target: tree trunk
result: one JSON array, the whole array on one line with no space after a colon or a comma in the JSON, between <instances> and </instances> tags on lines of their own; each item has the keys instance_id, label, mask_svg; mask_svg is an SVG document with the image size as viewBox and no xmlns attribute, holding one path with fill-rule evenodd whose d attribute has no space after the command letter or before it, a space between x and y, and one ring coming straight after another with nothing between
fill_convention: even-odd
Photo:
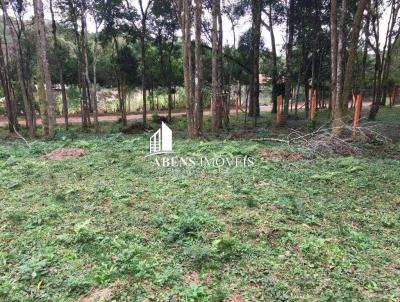
<instances>
[{"instance_id":1,"label":"tree trunk","mask_svg":"<svg viewBox=\"0 0 400 302\"><path fill-rule=\"evenodd\" d=\"M48 107L48 103L47 101L45 87L41 77L38 69L37 93L38 101L40 109L41 118L43 131L44 136L48 137L49 135L49 126Z\"/></svg>"},{"instance_id":2,"label":"tree trunk","mask_svg":"<svg viewBox=\"0 0 400 302\"><path fill-rule=\"evenodd\" d=\"M2 47L0 47L0 79L5 99L6 103L7 116L8 120L8 127L10 133L14 133L18 127L18 123L15 104L15 101L12 94L10 90L10 83L7 66L6 64L7 60L5 58ZM0 40L0 46L2 43L1 38Z\"/></svg>"},{"instance_id":3,"label":"tree trunk","mask_svg":"<svg viewBox=\"0 0 400 302\"><path fill-rule=\"evenodd\" d=\"M8 15L7 11L7 7L5 4L4 0L1 0L1 5L3 10L3 14L5 22L4 26L8 27L10 32L13 44L13 52L15 55L17 74L17 76L20 88L23 101L26 121L28 128L30 137L35 135L35 130L33 118L34 117L32 109L32 101L29 96L24 77L23 64L22 52L20 42L16 33L14 25L12 23L11 19Z\"/></svg>"},{"instance_id":4,"label":"tree trunk","mask_svg":"<svg viewBox=\"0 0 400 302\"><path fill-rule=\"evenodd\" d=\"M184 80L184 84L186 100L187 124L188 130L188 134L189 138L194 137L193 112L193 98L192 79L191 44L191 0L179 0L179 11L182 13L179 17L181 26L182 34L182 40L183 62Z\"/></svg>"},{"instance_id":5,"label":"tree trunk","mask_svg":"<svg viewBox=\"0 0 400 302\"><path fill-rule=\"evenodd\" d=\"M85 84L83 89L87 90L86 91L86 104L87 118L89 127L91 123L90 120L90 113L92 105L91 90L91 83L89 75L89 71L88 50L88 39L87 26L86 17L87 11L86 0L82 0L82 13L81 17L82 35L82 44L83 66L84 78L83 80Z\"/></svg>"},{"instance_id":6,"label":"tree trunk","mask_svg":"<svg viewBox=\"0 0 400 302\"><path fill-rule=\"evenodd\" d=\"M100 128L98 120L98 116L97 95L97 59L98 39L98 27L97 16L94 16L95 28L95 34L93 50L93 93L92 97L93 103L93 107L94 121L95 131L98 132Z\"/></svg>"},{"instance_id":7,"label":"tree trunk","mask_svg":"<svg viewBox=\"0 0 400 302\"><path fill-rule=\"evenodd\" d=\"M332 131L334 135L340 135L341 132L340 129L342 126L342 112L341 107L338 102L339 102L337 95L337 87L338 79L337 75L338 65L338 54L337 31L337 0L331 0L331 13L330 17L331 33L331 107L332 127Z\"/></svg>"},{"instance_id":8,"label":"tree trunk","mask_svg":"<svg viewBox=\"0 0 400 302\"><path fill-rule=\"evenodd\" d=\"M297 83L296 87L295 100L295 114L296 118L298 114L298 98L300 90L301 77L301 73L302 69L303 66L302 65L299 69Z\"/></svg>"},{"instance_id":9,"label":"tree trunk","mask_svg":"<svg viewBox=\"0 0 400 302\"><path fill-rule=\"evenodd\" d=\"M285 91L285 102L284 106L283 119L286 120L289 112L289 102L291 95L290 96L291 88L290 81L292 77L292 61L293 49L294 27L294 22L293 18L294 8L294 0L289 0L289 4L288 21L287 20L288 26L288 39L286 53L286 68Z\"/></svg>"},{"instance_id":10,"label":"tree trunk","mask_svg":"<svg viewBox=\"0 0 400 302\"><path fill-rule=\"evenodd\" d=\"M220 99L221 111L221 117L223 120L223 125L226 129L229 125L229 109L227 95L225 89L225 77L224 70L223 47L223 30L222 19L221 4L220 0L218 0L217 4L218 24L218 82Z\"/></svg>"},{"instance_id":11,"label":"tree trunk","mask_svg":"<svg viewBox=\"0 0 400 302\"><path fill-rule=\"evenodd\" d=\"M123 125L127 125L126 111L125 104L123 89L124 83L124 79L122 74L121 73L120 66L117 66L116 70L117 80L118 97L119 103L119 110L121 114L121 120ZM117 58L119 57L119 47L118 40L116 36L113 36L115 51Z\"/></svg>"},{"instance_id":12,"label":"tree trunk","mask_svg":"<svg viewBox=\"0 0 400 302\"><path fill-rule=\"evenodd\" d=\"M65 86L64 79L63 70L59 60L57 60L57 68L59 76L60 84L61 88L62 106L62 113L64 117L64 121L65 129L68 129L68 105ZM57 36L57 25L54 16L53 6L53 2L54 1L50 0L50 10L52 21L52 27L53 41L54 49L56 53L57 56L62 54L57 53L59 52L59 46Z\"/></svg>"},{"instance_id":13,"label":"tree trunk","mask_svg":"<svg viewBox=\"0 0 400 302\"><path fill-rule=\"evenodd\" d=\"M251 72L250 91L250 102L249 115L253 117L253 127L255 127L257 123L257 118L260 114L259 99L259 51L261 35L261 0L252 0L252 14L253 18L252 27L252 39L251 62L251 66L252 74Z\"/></svg>"},{"instance_id":14,"label":"tree trunk","mask_svg":"<svg viewBox=\"0 0 400 302\"><path fill-rule=\"evenodd\" d=\"M391 53L393 48L392 46L396 44L400 36L400 30L394 31L394 28L397 23L399 10L400 10L400 3L397 1L391 1L391 9L388 28L386 33L385 44L382 53L382 60L380 53L379 44L376 44L376 47L374 49L376 57L375 73L374 78L374 96L373 103L370 110L369 115L369 119L374 120L379 110L380 105L384 105L386 101L387 88L385 84L389 78L389 74L391 62ZM378 10L379 6L379 2L374 2L375 6L374 8ZM379 23L376 25L373 18L374 29L376 32L376 27L379 26ZM379 41L378 37L375 34L375 40ZM387 53L385 57L386 49L387 47ZM383 94L381 91L383 86Z\"/></svg>"},{"instance_id":15,"label":"tree trunk","mask_svg":"<svg viewBox=\"0 0 400 302\"><path fill-rule=\"evenodd\" d=\"M211 33L212 43L212 101L211 107L212 113L212 127L214 131L218 131L221 127L221 97L219 89L218 76L218 14L219 0L212 0L212 31Z\"/></svg>"},{"instance_id":16,"label":"tree trunk","mask_svg":"<svg viewBox=\"0 0 400 302\"><path fill-rule=\"evenodd\" d=\"M146 128L147 120L147 110L146 89L146 71L145 73L146 63L145 38L142 29L141 42L141 58L142 70L141 75L142 95L142 103L143 101L142 109L143 123ZM142 27L145 26L145 22L142 22Z\"/></svg>"},{"instance_id":17,"label":"tree trunk","mask_svg":"<svg viewBox=\"0 0 400 302\"><path fill-rule=\"evenodd\" d=\"M367 41L369 38L369 34L370 18L369 14L367 14L366 19L366 23L364 29L365 40L364 45L363 53L362 66L362 86L365 87L367 83L366 82L366 73L367 67L368 49L368 45Z\"/></svg>"},{"instance_id":18,"label":"tree trunk","mask_svg":"<svg viewBox=\"0 0 400 302\"><path fill-rule=\"evenodd\" d=\"M168 121L171 121L172 117L173 100L172 91L172 80L170 75L168 78ZM168 70L169 74L172 74L172 53L174 45L174 39L172 39L168 54Z\"/></svg>"},{"instance_id":19,"label":"tree trunk","mask_svg":"<svg viewBox=\"0 0 400 302\"><path fill-rule=\"evenodd\" d=\"M338 46L337 57L338 55L337 62L337 79L336 94L336 98L339 102L339 106L343 109L343 102L341 99L341 95L343 91L343 76L344 60L344 56L345 46L344 46L346 18L347 14L347 0L342 0L342 2L338 32Z\"/></svg>"},{"instance_id":20,"label":"tree trunk","mask_svg":"<svg viewBox=\"0 0 400 302\"><path fill-rule=\"evenodd\" d=\"M269 9L268 15L269 25L269 29L271 42L272 62L272 91L271 98L272 98L271 102L273 106L272 107L272 113L277 113L277 78L278 74L277 63L277 57L276 48L275 37L273 28L272 11L272 7L270 4Z\"/></svg>"},{"instance_id":21,"label":"tree trunk","mask_svg":"<svg viewBox=\"0 0 400 302\"><path fill-rule=\"evenodd\" d=\"M50 74L47 57L47 51L46 38L44 17L42 0L34 0L33 3L34 3L35 17L37 25L38 33L38 50L39 58L38 58L41 77L45 85L46 95L48 107L49 131L48 138L54 138L55 116L55 105Z\"/></svg>"},{"instance_id":22,"label":"tree trunk","mask_svg":"<svg viewBox=\"0 0 400 302\"><path fill-rule=\"evenodd\" d=\"M202 0L195 0L195 55L195 81L194 104L194 110L193 114L194 120L194 127L193 131L195 136L200 136L202 133L203 107L202 96L202 90L201 92L203 77L203 73L201 43L201 38L202 4Z\"/></svg>"},{"instance_id":23,"label":"tree trunk","mask_svg":"<svg viewBox=\"0 0 400 302\"><path fill-rule=\"evenodd\" d=\"M359 0L352 30L348 55L344 80L343 88L343 92L341 96L342 110L347 111L347 101L352 87L353 81L353 73L354 61L357 48L358 41L361 24L362 19L364 10L369 0Z\"/></svg>"}]
</instances>

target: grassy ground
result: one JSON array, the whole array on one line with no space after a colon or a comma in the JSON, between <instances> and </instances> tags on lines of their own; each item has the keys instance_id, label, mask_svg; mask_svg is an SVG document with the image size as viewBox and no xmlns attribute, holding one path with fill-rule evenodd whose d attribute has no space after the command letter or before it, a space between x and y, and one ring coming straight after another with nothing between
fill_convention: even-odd
<instances>
[{"instance_id":1,"label":"grassy ground","mask_svg":"<svg viewBox=\"0 0 400 302\"><path fill-rule=\"evenodd\" d=\"M80 132L76 127L69 133L59 130L55 142L32 141L29 148L19 141L2 140L0 146L0 301L90 301L101 300L130 301L276 301L398 301L400 297L400 210L399 161L389 156L375 157L346 157L306 160L263 160L259 155L260 150L272 147L265 143L234 139L231 132L219 140L187 141L179 130L184 128L184 122L178 119L174 124L174 151L181 156L252 156L256 163L253 167L159 168L151 158L147 158L149 134L121 135L116 124L103 124L106 134L97 135ZM77 147L85 149L87 155L72 160L58 161L42 160L42 156L59 147ZM381 113L380 125L390 130L399 129L400 109ZM261 136L275 134L276 129L259 129L256 133ZM309 127L308 122L296 121L293 125ZM299 151L274 145L289 152ZM264 117L263 122L271 124L270 118Z\"/></svg>"}]
</instances>

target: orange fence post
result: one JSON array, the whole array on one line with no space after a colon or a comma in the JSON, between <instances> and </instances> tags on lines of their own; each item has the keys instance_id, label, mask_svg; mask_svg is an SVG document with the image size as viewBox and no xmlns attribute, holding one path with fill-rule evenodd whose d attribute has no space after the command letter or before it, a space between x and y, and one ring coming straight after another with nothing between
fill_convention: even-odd
<instances>
[{"instance_id":1,"label":"orange fence post","mask_svg":"<svg viewBox=\"0 0 400 302\"><path fill-rule=\"evenodd\" d=\"M359 123L360 116L361 104L361 96L359 93L356 98L355 107L354 117L353 126L353 137L357 136L356 135L357 128Z\"/></svg>"},{"instance_id":2,"label":"orange fence post","mask_svg":"<svg viewBox=\"0 0 400 302\"><path fill-rule=\"evenodd\" d=\"M310 115L310 120L313 121L315 120L316 110L316 90L313 90L311 96L311 103L310 110L311 108Z\"/></svg>"},{"instance_id":3,"label":"orange fence post","mask_svg":"<svg viewBox=\"0 0 400 302\"><path fill-rule=\"evenodd\" d=\"M276 126L279 127L281 123L281 111L282 97L280 94L277 98L277 107L276 122Z\"/></svg>"}]
</instances>

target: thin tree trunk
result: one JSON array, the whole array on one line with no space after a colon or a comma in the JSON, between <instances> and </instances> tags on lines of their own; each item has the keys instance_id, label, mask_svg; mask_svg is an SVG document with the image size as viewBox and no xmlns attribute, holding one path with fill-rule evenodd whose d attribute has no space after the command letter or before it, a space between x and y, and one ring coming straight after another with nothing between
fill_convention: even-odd
<instances>
[{"instance_id":1,"label":"thin tree trunk","mask_svg":"<svg viewBox=\"0 0 400 302\"><path fill-rule=\"evenodd\" d=\"M142 0L139 0L140 9L141 13L141 32L140 36L141 48L141 63L142 67L141 76L142 85L143 115L143 123L146 128L147 120L147 113L146 80L147 82L146 75L147 70L146 61L146 44L147 22L147 18L148 10L151 4L152 4L152 0L147 1L147 6L145 7L144 8Z\"/></svg>"},{"instance_id":2,"label":"thin tree trunk","mask_svg":"<svg viewBox=\"0 0 400 302\"><path fill-rule=\"evenodd\" d=\"M300 88L301 77L302 65L299 69L298 77L297 81L295 97L295 115L297 118L298 112L298 99Z\"/></svg>"},{"instance_id":3,"label":"thin tree trunk","mask_svg":"<svg viewBox=\"0 0 400 302\"><path fill-rule=\"evenodd\" d=\"M1 0L1 4L3 11L3 15L5 22L4 26L8 27L10 32L13 44L13 53L15 54L17 74L19 84L23 101L26 121L28 128L30 136L34 136L35 132L31 100L29 97L28 92L23 74L23 67L22 54L20 42L18 39L17 34L10 18L7 12L7 7L5 4L4 0Z\"/></svg>"},{"instance_id":4,"label":"thin tree trunk","mask_svg":"<svg viewBox=\"0 0 400 302\"><path fill-rule=\"evenodd\" d=\"M171 121L172 117L173 100L172 91L172 81L171 77L168 77L168 121ZM172 53L174 45L174 39L172 39L172 40L168 54L168 71L170 75L172 72Z\"/></svg>"},{"instance_id":5,"label":"thin tree trunk","mask_svg":"<svg viewBox=\"0 0 400 302\"><path fill-rule=\"evenodd\" d=\"M368 45L367 40L369 40L369 32L370 20L370 16L371 15L367 14L366 19L366 23L364 29L365 40L364 45L363 53L362 66L362 78L361 83L362 81L362 87L365 88L366 84L366 73L367 67L368 49Z\"/></svg>"},{"instance_id":6,"label":"thin tree trunk","mask_svg":"<svg viewBox=\"0 0 400 302\"><path fill-rule=\"evenodd\" d=\"M338 78L337 74L338 68L338 56L337 17L337 0L331 0L331 13L330 17L331 33L331 105L332 127L334 135L340 135L340 130L339 130L342 125L342 110L337 96L338 82Z\"/></svg>"},{"instance_id":7,"label":"thin tree trunk","mask_svg":"<svg viewBox=\"0 0 400 302\"><path fill-rule=\"evenodd\" d=\"M211 107L212 113L212 127L214 131L218 131L221 127L221 95L219 94L218 71L218 12L219 0L212 0L212 33L211 31L212 38L212 75L212 103Z\"/></svg>"},{"instance_id":8,"label":"thin tree trunk","mask_svg":"<svg viewBox=\"0 0 400 302\"><path fill-rule=\"evenodd\" d=\"M146 128L147 120L147 110L146 81L146 70L145 72L146 64L146 53L145 46L146 48L145 42L145 38L143 32L144 31L145 31L146 22L142 20L142 32L140 40L141 40L141 58L142 70L141 74L142 94L142 101L143 103L142 108L143 124Z\"/></svg>"},{"instance_id":9,"label":"thin tree trunk","mask_svg":"<svg viewBox=\"0 0 400 302\"><path fill-rule=\"evenodd\" d=\"M218 0L217 4L218 16L218 83L220 99L221 111L221 117L223 120L223 124L226 129L229 124L229 109L227 95L225 89L225 77L224 70L223 47L223 30L222 19L221 4L220 0Z\"/></svg>"},{"instance_id":10,"label":"thin tree trunk","mask_svg":"<svg viewBox=\"0 0 400 302\"><path fill-rule=\"evenodd\" d=\"M64 121L65 129L68 129L68 105L65 86L64 79L63 70L59 60L57 60L57 68L59 76L60 84L61 88L62 106L62 113L64 117ZM50 10L52 21L52 27L53 41L54 49L57 55L62 55L58 53L59 51L59 44L57 36L57 25L54 16L53 6L53 2L54 1L50 0Z\"/></svg>"},{"instance_id":11,"label":"thin tree trunk","mask_svg":"<svg viewBox=\"0 0 400 302\"><path fill-rule=\"evenodd\" d=\"M180 20L182 32L182 39L183 61L184 80L184 84L186 100L187 123L188 131L188 135L190 138L194 137L193 116L193 98L192 79L191 44L191 0L179 0L179 10L181 11Z\"/></svg>"},{"instance_id":12,"label":"thin tree trunk","mask_svg":"<svg viewBox=\"0 0 400 302\"><path fill-rule=\"evenodd\" d=\"M86 17L87 11L86 0L82 0L82 13L81 17L82 33L82 49L84 73L84 80L85 84L83 89L85 89L87 98L86 99L86 104L87 118L88 124L90 127L91 122L90 121L90 113L92 105L91 90L91 83L89 75L89 71L88 48L88 39L87 26Z\"/></svg>"},{"instance_id":13,"label":"thin tree trunk","mask_svg":"<svg viewBox=\"0 0 400 302\"><path fill-rule=\"evenodd\" d=\"M202 62L201 39L202 3L202 0L195 0L195 55L195 81L194 104L194 110L193 114L194 120L194 135L199 137L202 133L203 108L202 95L202 90L201 92L203 77Z\"/></svg>"},{"instance_id":14,"label":"thin tree trunk","mask_svg":"<svg viewBox=\"0 0 400 302\"><path fill-rule=\"evenodd\" d=\"M259 107L259 51L261 35L261 0L252 0L252 14L253 18L252 29L252 58L251 65L252 69L250 91L250 114L253 118L253 127L257 126L257 118L260 114Z\"/></svg>"},{"instance_id":15,"label":"thin tree trunk","mask_svg":"<svg viewBox=\"0 0 400 302\"><path fill-rule=\"evenodd\" d=\"M100 128L98 120L98 116L97 95L97 59L98 39L98 27L97 16L94 16L95 28L95 34L93 50L93 93L92 97L93 101L93 107L94 121L95 131L98 132ZM93 16L95 13L94 11Z\"/></svg>"},{"instance_id":16,"label":"thin tree trunk","mask_svg":"<svg viewBox=\"0 0 400 302\"><path fill-rule=\"evenodd\" d=\"M339 102L340 107L343 108L343 102L341 99L341 95L343 91L343 76L344 60L344 56L345 46L344 46L346 18L347 14L347 0L342 0L342 4L341 8L339 25L338 32L338 50L337 57L338 55L337 62L337 78L336 97Z\"/></svg>"},{"instance_id":17,"label":"thin tree trunk","mask_svg":"<svg viewBox=\"0 0 400 302\"><path fill-rule=\"evenodd\" d=\"M272 109L272 113L277 113L277 78L278 74L277 63L277 56L275 38L273 27L272 12L272 5L269 5L268 19L269 23L269 29L271 42L272 62L272 95L271 93L272 98L271 102L273 106Z\"/></svg>"},{"instance_id":18,"label":"thin tree trunk","mask_svg":"<svg viewBox=\"0 0 400 302\"><path fill-rule=\"evenodd\" d=\"M293 18L294 8L294 0L289 0L288 24L288 37L286 57L286 68L285 91L285 101L284 108L283 117L286 121L289 111L289 104L291 88L290 81L292 77L292 60L293 50L294 28L294 22Z\"/></svg>"},{"instance_id":19,"label":"thin tree trunk","mask_svg":"<svg viewBox=\"0 0 400 302\"><path fill-rule=\"evenodd\" d=\"M3 47L0 47L0 79L5 99L6 103L7 116L8 120L8 127L10 133L14 133L18 126L18 122L17 118L15 105L15 101L10 90L10 83L6 61L3 51ZM2 45L2 40L0 37L0 45Z\"/></svg>"}]
</instances>

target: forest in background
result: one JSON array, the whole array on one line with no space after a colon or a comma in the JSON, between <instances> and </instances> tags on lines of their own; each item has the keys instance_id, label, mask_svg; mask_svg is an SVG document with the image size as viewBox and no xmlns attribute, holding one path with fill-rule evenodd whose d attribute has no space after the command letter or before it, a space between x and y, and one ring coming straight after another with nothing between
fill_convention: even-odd
<instances>
[{"instance_id":1,"label":"forest in background","mask_svg":"<svg viewBox=\"0 0 400 302\"><path fill-rule=\"evenodd\" d=\"M67 129L69 113L80 113L83 128L94 127L98 132L99 97L101 88L113 88L112 103L103 102L99 112L118 111L123 125L127 125L126 112L140 110L143 114L142 124L146 128L147 112L167 108L169 120L174 107L186 109L189 137L202 136L202 118L204 108L211 108L213 132L229 126L230 107L239 104L256 126L260 111L260 91L266 91L263 103L272 103L272 113L276 114L278 95L282 96L280 126L291 116L309 117L312 95L316 96L318 109L329 109L333 129L340 135L342 126L348 121L348 110L357 94L361 94L364 100L372 103L369 118L373 121L381 106L391 105L396 97L396 86L400 84L399 2L394 0L349 1L291 0L286 2L269 0L192 1L186 0L167 1L157 0L142 1L102 0L51 0L45 3L40 0L1 1L2 13L0 65L1 85L10 132L19 129L18 116L23 115L30 137L38 134L36 120L41 119L42 136L53 138L56 115L62 115ZM276 42L277 28L283 26L286 30L282 54L277 49ZM239 20L251 19L251 27L240 36L236 33ZM262 27L268 31L271 45L267 47L261 36ZM389 13L387 30L381 38L383 15ZM231 32L223 32L222 16L230 21ZM233 45L224 45L224 35L234 35ZM94 24L95 33L88 33L88 21ZM136 94L135 100L131 106L131 94ZM29 19L29 12L33 10L35 15ZM142 95L138 105L138 89ZM50 12L51 20L44 19Z\"/></svg>"}]
</instances>

